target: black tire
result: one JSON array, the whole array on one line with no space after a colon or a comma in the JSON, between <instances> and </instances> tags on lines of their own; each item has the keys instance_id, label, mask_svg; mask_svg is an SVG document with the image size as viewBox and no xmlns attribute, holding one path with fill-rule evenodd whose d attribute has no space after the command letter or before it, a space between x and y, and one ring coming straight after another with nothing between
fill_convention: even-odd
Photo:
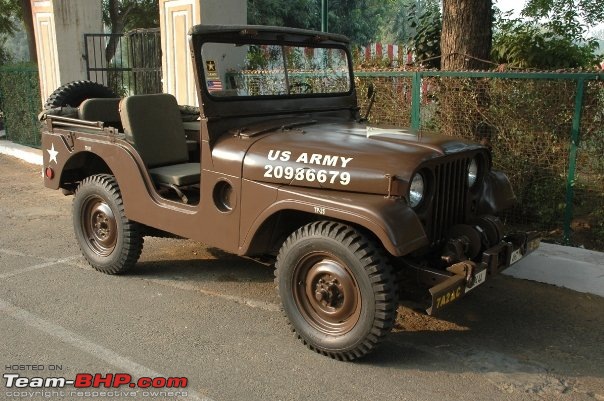
<instances>
[{"instance_id":1,"label":"black tire","mask_svg":"<svg viewBox=\"0 0 604 401\"><path fill-rule=\"evenodd\" d=\"M309 224L301 228L288 237L279 252L276 263L275 280L285 314L296 337L314 351L339 360L353 360L369 353L392 329L396 316L397 300L395 294L395 280L387 257L381 247L354 228L337 222L322 221Z\"/></svg>"},{"instance_id":2,"label":"black tire","mask_svg":"<svg viewBox=\"0 0 604 401\"><path fill-rule=\"evenodd\" d=\"M55 90L49 97L44 105L44 109L46 110L59 107L64 107L68 106L76 108L85 100L91 98L118 98L119 96L111 89L101 84L91 81L82 80L80 81L74 81L64 85Z\"/></svg>"},{"instance_id":3,"label":"black tire","mask_svg":"<svg viewBox=\"0 0 604 401\"><path fill-rule=\"evenodd\" d=\"M144 239L138 224L127 219L124 212L123 203L116 180L112 175L101 174L88 177L81 182L76 190L73 202L73 219L75 235L83 255L94 269L107 274L120 274L126 272L135 265L142 251Z\"/></svg>"}]
</instances>

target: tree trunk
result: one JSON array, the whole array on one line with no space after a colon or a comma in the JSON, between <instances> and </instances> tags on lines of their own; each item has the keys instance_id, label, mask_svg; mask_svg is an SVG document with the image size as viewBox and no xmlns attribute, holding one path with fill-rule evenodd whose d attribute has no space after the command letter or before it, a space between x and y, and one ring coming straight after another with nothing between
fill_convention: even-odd
<instances>
[{"instance_id":1,"label":"tree trunk","mask_svg":"<svg viewBox=\"0 0 604 401\"><path fill-rule=\"evenodd\" d=\"M441 66L443 70L453 70L486 69L490 64L483 62L490 60L490 56L492 40L492 25L493 21L492 0L443 0L443 13L441 43Z\"/></svg>"},{"instance_id":2,"label":"tree trunk","mask_svg":"<svg viewBox=\"0 0 604 401\"><path fill-rule=\"evenodd\" d=\"M111 34L118 34L123 33L124 26L125 24L124 19L120 12L119 8L119 4L118 0L109 0L108 5L111 29ZM109 39L105 51L105 58L108 64L110 63L116 53L119 40L119 36L112 35Z\"/></svg>"},{"instance_id":3,"label":"tree trunk","mask_svg":"<svg viewBox=\"0 0 604 401\"><path fill-rule=\"evenodd\" d=\"M33 22L33 18L30 0L21 0L22 11L23 15L23 23L26 31L28 43L29 53L29 58L31 63L37 63L37 51L36 46L34 29Z\"/></svg>"},{"instance_id":4,"label":"tree trunk","mask_svg":"<svg viewBox=\"0 0 604 401\"><path fill-rule=\"evenodd\" d=\"M480 70L487 69L493 65L489 63L492 41L492 27L493 21L492 0L443 0L443 19L441 41L441 70ZM489 82L477 79L455 78L444 78L439 80L440 118L441 132L448 135L467 136L488 146L493 135L493 129L487 118L490 103L489 96Z\"/></svg>"}]
</instances>

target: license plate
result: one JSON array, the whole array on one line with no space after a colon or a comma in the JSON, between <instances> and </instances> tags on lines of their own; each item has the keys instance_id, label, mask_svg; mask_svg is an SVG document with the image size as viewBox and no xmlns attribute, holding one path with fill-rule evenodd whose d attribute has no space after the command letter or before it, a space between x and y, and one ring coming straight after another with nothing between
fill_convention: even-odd
<instances>
[{"instance_id":1,"label":"license plate","mask_svg":"<svg viewBox=\"0 0 604 401\"><path fill-rule=\"evenodd\" d=\"M486 281L487 270L485 269L475 274L474 279L471 285L466 286L465 291L465 293L467 293Z\"/></svg>"},{"instance_id":2,"label":"license plate","mask_svg":"<svg viewBox=\"0 0 604 401\"><path fill-rule=\"evenodd\" d=\"M511 265L522 259L523 255L521 251L521 249L516 249L518 250L513 251L511 255L510 261L510 265Z\"/></svg>"}]
</instances>

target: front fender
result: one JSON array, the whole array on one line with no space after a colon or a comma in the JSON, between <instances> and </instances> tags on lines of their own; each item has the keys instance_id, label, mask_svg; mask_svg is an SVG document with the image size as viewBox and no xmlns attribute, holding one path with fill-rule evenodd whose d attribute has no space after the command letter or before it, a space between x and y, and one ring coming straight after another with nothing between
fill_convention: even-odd
<instances>
[{"instance_id":1,"label":"front fender","mask_svg":"<svg viewBox=\"0 0 604 401\"><path fill-rule=\"evenodd\" d=\"M249 248L255 233L259 230L262 223L278 212L287 210L315 214L318 218L333 219L338 220L362 227L371 232L381 241L385 249L394 256L403 256L430 243L420 221L415 212L400 199L387 198L381 195L350 193L317 189L282 187L278 191L277 197L274 203L260 213L250 228L242 246L241 250L244 255Z\"/></svg>"},{"instance_id":2,"label":"front fender","mask_svg":"<svg viewBox=\"0 0 604 401\"><path fill-rule=\"evenodd\" d=\"M507 176L502 172L493 170L486 176L482 188L482 192L479 198L478 211L480 215L494 215L513 206L516 202L516 198L510 182Z\"/></svg>"}]
</instances>

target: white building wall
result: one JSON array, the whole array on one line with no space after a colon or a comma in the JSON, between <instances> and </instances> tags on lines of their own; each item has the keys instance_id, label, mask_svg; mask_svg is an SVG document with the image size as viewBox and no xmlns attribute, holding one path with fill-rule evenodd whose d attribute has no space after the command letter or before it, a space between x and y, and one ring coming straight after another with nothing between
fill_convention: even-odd
<instances>
[{"instance_id":1,"label":"white building wall","mask_svg":"<svg viewBox=\"0 0 604 401\"><path fill-rule=\"evenodd\" d=\"M72 81L86 79L86 65L84 57L85 52L84 33L99 33L103 31L101 2L94 0L31 0L40 76L41 98L43 103L58 86Z\"/></svg>"}]
</instances>

